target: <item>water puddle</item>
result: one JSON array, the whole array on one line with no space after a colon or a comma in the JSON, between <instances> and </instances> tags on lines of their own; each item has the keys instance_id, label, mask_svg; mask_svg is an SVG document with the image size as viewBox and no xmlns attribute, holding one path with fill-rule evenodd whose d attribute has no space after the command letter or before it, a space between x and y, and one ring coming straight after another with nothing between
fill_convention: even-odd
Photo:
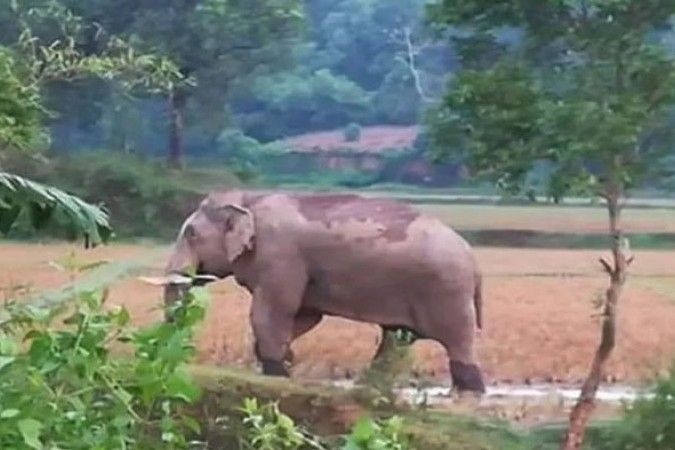
<instances>
[{"instance_id":1,"label":"water puddle","mask_svg":"<svg viewBox=\"0 0 675 450\"><path fill-rule=\"evenodd\" d=\"M551 384L541 384L527 385L498 385L488 386L486 394L482 397L481 402L488 403L501 403L508 404L524 402L533 403L549 403L553 402L572 403L576 401L580 393L580 388ZM603 403L620 405L622 403L630 403L640 398L649 398L654 395L644 389L640 389L635 387L619 385L611 385L609 386L601 386L596 395L596 400ZM424 402L428 404L433 404L451 401L450 393L452 389L448 386L432 386L421 388L401 388L396 390L397 394L403 399L412 403ZM352 380L341 380L330 384L342 387L348 388L356 386Z\"/></svg>"}]
</instances>

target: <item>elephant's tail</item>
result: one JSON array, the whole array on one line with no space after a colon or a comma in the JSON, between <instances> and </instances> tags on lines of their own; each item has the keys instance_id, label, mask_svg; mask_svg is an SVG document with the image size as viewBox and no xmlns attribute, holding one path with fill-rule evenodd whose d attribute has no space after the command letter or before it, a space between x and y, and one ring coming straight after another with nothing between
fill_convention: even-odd
<instances>
[{"instance_id":1,"label":"elephant's tail","mask_svg":"<svg viewBox=\"0 0 675 450\"><path fill-rule=\"evenodd\" d=\"M482 294L482 274L480 270L476 268L475 275L474 305L476 314L476 323L479 330L482 330L482 305L483 301Z\"/></svg>"}]
</instances>

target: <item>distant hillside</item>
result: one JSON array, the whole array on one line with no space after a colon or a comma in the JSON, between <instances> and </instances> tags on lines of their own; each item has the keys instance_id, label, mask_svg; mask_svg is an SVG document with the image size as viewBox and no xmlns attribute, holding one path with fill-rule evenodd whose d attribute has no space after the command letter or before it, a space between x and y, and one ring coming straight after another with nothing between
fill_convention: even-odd
<instances>
[{"instance_id":1,"label":"distant hillside","mask_svg":"<svg viewBox=\"0 0 675 450\"><path fill-rule=\"evenodd\" d=\"M358 141L345 141L343 129L303 134L279 141L284 152L269 154L265 159L265 172L273 174L277 180L292 181L308 180L312 177L319 179L325 178L337 185L345 187L363 187L378 183L397 183L441 187L456 185L462 178L462 167L458 163L434 164L422 156L421 150L414 148L420 130L420 126L401 126L382 125L376 126L362 127Z\"/></svg>"},{"instance_id":2,"label":"distant hillside","mask_svg":"<svg viewBox=\"0 0 675 450\"><path fill-rule=\"evenodd\" d=\"M342 129L337 130L304 134L283 140L283 144L298 152L328 152L336 150L353 149L361 152L378 153L388 149L403 149L412 147L419 131L419 126L373 126L362 128L359 140L351 142L345 141Z\"/></svg>"}]
</instances>

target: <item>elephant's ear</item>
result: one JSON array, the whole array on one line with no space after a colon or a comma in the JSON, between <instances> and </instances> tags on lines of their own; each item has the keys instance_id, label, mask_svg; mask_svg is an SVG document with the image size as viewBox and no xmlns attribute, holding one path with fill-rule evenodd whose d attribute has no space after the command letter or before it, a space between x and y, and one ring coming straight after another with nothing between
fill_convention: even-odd
<instances>
[{"instance_id":1,"label":"elephant's ear","mask_svg":"<svg viewBox=\"0 0 675 450\"><path fill-rule=\"evenodd\" d=\"M253 214L249 209L233 204L228 204L218 208L223 221L224 231L224 242L228 260L231 263L247 250L253 248L255 233L255 226Z\"/></svg>"}]
</instances>

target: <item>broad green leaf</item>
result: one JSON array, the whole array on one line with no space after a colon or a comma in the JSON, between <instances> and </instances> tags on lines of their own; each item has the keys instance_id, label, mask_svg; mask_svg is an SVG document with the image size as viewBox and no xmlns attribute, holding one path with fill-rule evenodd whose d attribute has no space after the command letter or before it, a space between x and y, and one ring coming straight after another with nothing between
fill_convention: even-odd
<instances>
[{"instance_id":1,"label":"broad green leaf","mask_svg":"<svg viewBox=\"0 0 675 450\"><path fill-rule=\"evenodd\" d=\"M6 409L1 412L0 413L0 418L5 419L13 418L19 415L20 411L16 409Z\"/></svg>"},{"instance_id":2,"label":"broad green leaf","mask_svg":"<svg viewBox=\"0 0 675 450\"><path fill-rule=\"evenodd\" d=\"M7 366L11 364L15 361L16 357L6 356L0 356L0 371Z\"/></svg>"},{"instance_id":3,"label":"broad green leaf","mask_svg":"<svg viewBox=\"0 0 675 450\"><path fill-rule=\"evenodd\" d=\"M11 204L11 208L7 209L0 209L0 233L4 234L8 233L21 212L21 205L14 203L10 198L7 202Z\"/></svg>"},{"instance_id":4,"label":"broad green leaf","mask_svg":"<svg viewBox=\"0 0 675 450\"><path fill-rule=\"evenodd\" d=\"M177 371L172 374L166 382L166 394L170 397L177 398L189 403L191 403L199 399L201 391L187 373L181 371Z\"/></svg>"},{"instance_id":5,"label":"broad green leaf","mask_svg":"<svg viewBox=\"0 0 675 450\"><path fill-rule=\"evenodd\" d=\"M0 233L7 233L23 207L34 207L40 209L38 222L33 222L33 225L42 225L49 220L58 212L62 213L68 220L68 225L79 233L88 233L92 243L104 242L111 231L107 214L102 210L58 189L45 186L6 172L0 172L0 194L4 194L5 202L11 205L12 209L0 209ZM43 203L45 206L35 206Z\"/></svg>"},{"instance_id":6,"label":"broad green leaf","mask_svg":"<svg viewBox=\"0 0 675 450\"><path fill-rule=\"evenodd\" d=\"M26 419L21 419L18 423L18 428L21 434L25 444L34 449L39 450L43 448L42 444L40 440L40 433L42 428L42 424L38 421L33 419L28 418Z\"/></svg>"}]
</instances>

